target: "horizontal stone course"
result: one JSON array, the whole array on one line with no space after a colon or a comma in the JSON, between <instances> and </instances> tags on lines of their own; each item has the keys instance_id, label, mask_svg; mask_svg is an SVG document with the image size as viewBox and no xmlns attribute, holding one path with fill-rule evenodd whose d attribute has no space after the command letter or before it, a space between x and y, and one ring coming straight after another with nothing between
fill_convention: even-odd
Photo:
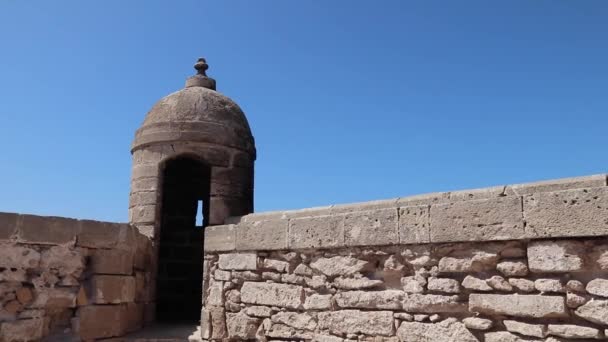
<instances>
[{"instance_id":1,"label":"horizontal stone course","mask_svg":"<svg viewBox=\"0 0 608 342\"><path fill-rule=\"evenodd\" d=\"M287 211L264 212L251 214L240 217L230 218L231 223L252 222L260 220L281 219L287 219L305 217L336 215L353 212L424 205L428 205L493 198L529 195L535 193L541 193L576 189L602 187L608 186L608 175L604 174L585 176L550 180L485 188L423 194L391 199L348 204L341 204Z\"/></svg>"},{"instance_id":2,"label":"horizontal stone course","mask_svg":"<svg viewBox=\"0 0 608 342\"><path fill-rule=\"evenodd\" d=\"M591 236L604 235L608 230L608 188L605 175L594 176L534 183L413 196L406 198L313 208L293 211L269 212L229 218L225 221L234 225L237 238L235 244L235 250L268 250L348 247L427 243L535 239L553 237ZM207 248L231 248L224 245L215 247L213 242L207 242Z\"/></svg>"},{"instance_id":3,"label":"horizontal stone course","mask_svg":"<svg viewBox=\"0 0 608 342\"><path fill-rule=\"evenodd\" d=\"M73 242L79 234L81 229L81 222L77 220L59 217L46 217L31 215L21 215L19 225L19 240L32 243L49 244L63 244Z\"/></svg>"},{"instance_id":4,"label":"horizontal stone course","mask_svg":"<svg viewBox=\"0 0 608 342\"><path fill-rule=\"evenodd\" d=\"M136 245L135 236L135 229L127 224L114 223L86 220L81 220L81 231L78 236L77 243L78 246L93 248L114 248L129 249Z\"/></svg>"}]
</instances>

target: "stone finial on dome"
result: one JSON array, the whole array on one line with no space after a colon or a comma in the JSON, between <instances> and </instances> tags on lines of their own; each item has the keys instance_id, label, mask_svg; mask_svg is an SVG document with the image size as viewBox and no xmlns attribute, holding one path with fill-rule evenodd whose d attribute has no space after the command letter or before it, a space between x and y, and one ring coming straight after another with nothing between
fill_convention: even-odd
<instances>
[{"instance_id":1,"label":"stone finial on dome","mask_svg":"<svg viewBox=\"0 0 608 342\"><path fill-rule=\"evenodd\" d=\"M187 79L185 87L187 88L192 87L202 87L207 88L212 90L216 90L216 81L212 78L211 78L206 75L206 71L209 67L206 61L207 59L200 57L193 67L197 70L197 74Z\"/></svg>"}]
</instances>

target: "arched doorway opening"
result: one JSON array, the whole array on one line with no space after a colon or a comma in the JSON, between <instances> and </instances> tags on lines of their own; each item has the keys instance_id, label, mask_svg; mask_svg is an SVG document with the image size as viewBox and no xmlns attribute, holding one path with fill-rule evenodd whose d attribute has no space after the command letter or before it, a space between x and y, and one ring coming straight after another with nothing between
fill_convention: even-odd
<instances>
[{"instance_id":1,"label":"arched doorway opening","mask_svg":"<svg viewBox=\"0 0 608 342\"><path fill-rule=\"evenodd\" d=\"M166 161L162 174L162 199L160 228L158 246L158 262L156 280L156 320L160 322L198 322L200 318L202 297L203 229L208 223L209 213L211 169L207 164L186 155Z\"/></svg>"}]
</instances>

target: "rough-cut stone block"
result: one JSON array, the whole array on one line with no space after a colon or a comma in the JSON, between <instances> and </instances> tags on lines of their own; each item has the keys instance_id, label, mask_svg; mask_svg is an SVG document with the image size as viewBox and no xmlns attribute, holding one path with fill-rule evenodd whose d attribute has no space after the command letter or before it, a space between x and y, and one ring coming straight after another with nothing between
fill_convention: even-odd
<instances>
[{"instance_id":1,"label":"rough-cut stone block","mask_svg":"<svg viewBox=\"0 0 608 342\"><path fill-rule=\"evenodd\" d=\"M430 232L430 238L432 242L477 241L499 240L518 239L524 236L524 228L521 205L521 199L517 197L500 197L494 198L433 205L432 204L430 216L431 227Z\"/></svg>"},{"instance_id":2,"label":"rough-cut stone block","mask_svg":"<svg viewBox=\"0 0 608 342\"><path fill-rule=\"evenodd\" d=\"M488 314L507 315L519 317L543 318L564 317L568 316L564 298L560 296L520 295L475 294L470 294L469 299L469 311L479 313Z\"/></svg>"},{"instance_id":3,"label":"rough-cut stone block","mask_svg":"<svg viewBox=\"0 0 608 342\"><path fill-rule=\"evenodd\" d=\"M275 271L282 273L288 272L290 265L289 263L285 261L267 258L265 258L263 264L263 268Z\"/></svg>"},{"instance_id":4,"label":"rough-cut stone block","mask_svg":"<svg viewBox=\"0 0 608 342\"><path fill-rule=\"evenodd\" d=\"M285 324L294 328L303 330L314 331L317 326L315 319L308 313L284 312L279 312L271 317L273 323Z\"/></svg>"},{"instance_id":5,"label":"rough-cut stone block","mask_svg":"<svg viewBox=\"0 0 608 342\"><path fill-rule=\"evenodd\" d=\"M370 335L392 336L394 332L393 313L390 311L370 311L348 310L330 312L321 312L318 316L319 325L321 329L327 329L331 332L338 335L345 334L355 334L360 333Z\"/></svg>"},{"instance_id":6,"label":"rough-cut stone block","mask_svg":"<svg viewBox=\"0 0 608 342\"><path fill-rule=\"evenodd\" d=\"M481 291L487 292L488 291L492 291L492 287L490 287L485 279L481 279L474 277L470 275L467 275L464 279L462 283L463 287L470 290Z\"/></svg>"},{"instance_id":7,"label":"rough-cut stone block","mask_svg":"<svg viewBox=\"0 0 608 342\"><path fill-rule=\"evenodd\" d=\"M237 229L235 225L229 225L209 226L204 229L204 248L205 252L215 252L234 251L236 248L236 229Z\"/></svg>"},{"instance_id":8,"label":"rough-cut stone block","mask_svg":"<svg viewBox=\"0 0 608 342\"><path fill-rule=\"evenodd\" d=\"M543 273L554 273L577 272L584 270L584 262L585 248L583 244L577 241L557 240L553 241L532 241L528 246L528 264L529 268L532 272Z\"/></svg>"},{"instance_id":9,"label":"rough-cut stone block","mask_svg":"<svg viewBox=\"0 0 608 342\"><path fill-rule=\"evenodd\" d=\"M260 319L250 317L245 314L242 311L236 314L231 313L227 313L226 316L228 335L229 338L243 340L251 340L255 339L258 328L260 324Z\"/></svg>"},{"instance_id":10,"label":"rough-cut stone block","mask_svg":"<svg viewBox=\"0 0 608 342\"><path fill-rule=\"evenodd\" d=\"M313 339L312 341L315 342L344 342L344 338L343 340L342 338L330 335L316 334Z\"/></svg>"},{"instance_id":11,"label":"rough-cut stone block","mask_svg":"<svg viewBox=\"0 0 608 342\"><path fill-rule=\"evenodd\" d=\"M429 214L431 206L425 205L423 206L415 206L403 207L399 209L399 238L401 244L426 243L430 242L430 218Z\"/></svg>"},{"instance_id":12,"label":"rough-cut stone block","mask_svg":"<svg viewBox=\"0 0 608 342\"><path fill-rule=\"evenodd\" d=\"M397 331L397 335L400 341L433 342L439 341L452 342L478 342L479 340L470 332L466 329L465 325L452 318L435 324L431 323L407 322L402 323Z\"/></svg>"},{"instance_id":13,"label":"rough-cut stone block","mask_svg":"<svg viewBox=\"0 0 608 342\"><path fill-rule=\"evenodd\" d=\"M332 303L331 299L333 295L327 295L313 294L305 299L304 308L306 310L326 310L331 308Z\"/></svg>"},{"instance_id":14,"label":"rough-cut stone block","mask_svg":"<svg viewBox=\"0 0 608 342\"><path fill-rule=\"evenodd\" d=\"M534 285L536 290L542 293L561 293L566 291L560 279L552 279L542 278L534 280Z\"/></svg>"},{"instance_id":15,"label":"rough-cut stone block","mask_svg":"<svg viewBox=\"0 0 608 342\"><path fill-rule=\"evenodd\" d=\"M392 290L386 290L382 291L354 291L342 292L335 295L334 299L337 305L342 308L353 308L376 309L392 309L396 310L401 309L403 300L405 295L404 291Z\"/></svg>"},{"instance_id":16,"label":"rough-cut stone block","mask_svg":"<svg viewBox=\"0 0 608 342\"><path fill-rule=\"evenodd\" d=\"M466 307L463 303L459 302L459 297L456 295L452 295L448 296L444 295L422 294L406 294L403 303L403 308L405 311L419 313L443 313L462 312L466 312Z\"/></svg>"},{"instance_id":17,"label":"rough-cut stone block","mask_svg":"<svg viewBox=\"0 0 608 342\"><path fill-rule=\"evenodd\" d=\"M237 250L276 250L287 249L287 240L288 220L281 219L279 220L259 221L238 225L236 233L236 246Z\"/></svg>"},{"instance_id":18,"label":"rough-cut stone block","mask_svg":"<svg viewBox=\"0 0 608 342\"><path fill-rule=\"evenodd\" d=\"M34 302L29 306L35 308L44 308L61 309L76 307L76 301L78 288L62 287L49 288L45 287L36 291Z\"/></svg>"},{"instance_id":19,"label":"rough-cut stone block","mask_svg":"<svg viewBox=\"0 0 608 342\"><path fill-rule=\"evenodd\" d=\"M507 192L510 192L518 196L523 196L543 192L551 192L576 189L601 187L606 186L606 174L595 175L560 179L521 184L516 184L508 186Z\"/></svg>"},{"instance_id":20,"label":"rough-cut stone block","mask_svg":"<svg viewBox=\"0 0 608 342\"><path fill-rule=\"evenodd\" d=\"M608 297L608 279L604 279L598 278L592 280L588 283L586 287L586 291L591 294L604 297Z\"/></svg>"},{"instance_id":21,"label":"rough-cut stone block","mask_svg":"<svg viewBox=\"0 0 608 342\"><path fill-rule=\"evenodd\" d=\"M137 207L140 206L144 206L155 205L159 202L158 193L155 191L144 191L142 192L132 192L129 196L129 208Z\"/></svg>"},{"instance_id":22,"label":"rough-cut stone block","mask_svg":"<svg viewBox=\"0 0 608 342\"><path fill-rule=\"evenodd\" d=\"M80 230L80 223L78 220L59 217L46 217L30 215L21 215L20 219L18 236L20 241L31 243L44 244L64 244L74 242Z\"/></svg>"},{"instance_id":23,"label":"rough-cut stone block","mask_svg":"<svg viewBox=\"0 0 608 342\"><path fill-rule=\"evenodd\" d=\"M222 269L227 270L257 270L257 253L231 253L229 254L219 254L218 266Z\"/></svg>"},{"instance_id":24,"label":"rough-cut stone block","mask_svg":"<svg viewBox=\"0 0 608 342\"><path fill-rule=\"evenodd\" d=\"M480 330L484 331L490 329L493 325L493 321L489 319L480 318L476 317L468 317L463 319L463 322L466 328L476 330Z\"/></svg>"},{"instance_id":25,"label":"rough-cut stone block","mask_svg":"<svg viewBox=\"0 0 608 342\"><path fill-rule=\"evenodd\" d=\"M212 340L219 340L227 338L227 329L226 325L225 312L223 308L212 308L208 309L210 318L211 336L210 336Z\"/></svg>"},{"instance_id":26,"label":"rough-cut stone block","mask_svg":"<svg viewBox=\"0 0 608 342\"><path fill-rule=\"evenodd\" d=\"M535 339L531 339L523 338L518 335L505 331L499 331L497 332L491 332L484 334L485 342L541 342L542 340ZM555 341L547 339L546 342L559 342Z\"/></svg>"},{"instance_id":27,"label":"rough-cut stone block","mask_svg":"<svg viewBox=\"0 0 608 342\"><path fill-rule=\"evenodd\" d=\"M397 209L384 209L378 210L349 213L345 215L344 227L345 235L345 244L349 246L391 245L399 243L398 226L398 214Z\"/></svg>"},{"instance_id":28,"label":"rough-cut stone block","mask_svg":"<svg viewBox=\"0 0 608 342\"><path fill-rule=\"evenodd\" d=\"M275 306L296 309L300 308L304 298L304 292L302 286L270 283L245 282L241 289L241 301L244 303L259 305Z\"/></svg>"},{"instance_id":29,"label":"rough-cut stone block","mask_svg":"<svg viewBox=\"0 0 608 342\"><path fill-rule=\"evenodd\" d=\"M135 236L136 245L133 257L133 265L135 269L142 270L149 268L152 263L153 257L153 250L152 241L150 237L136 231Z\"/></svg>"},{"instance_id":30,"label":"rough-cut stone block","mask_svg":"<svg viewBox=\"0 0 608 342\"><path fill-rule=\"evenodd\" d=\"M535 286L534 282L528 279L520 278L509 278L508 281L510 285L511 285L517 290L524 292L532 292L535 290Z\"/></svg>"},{"instance_id":31,"label":"rough-cut stone block","mask_svg":"<svg viewBox=\"0 0 608 342\"><path fill-rule=\"evenodd\" d=\"M273 311L274 310L269 307L263 306L251 306L241 312L245 312L248 316L255 317L269 317L272 315Z\"/></svg>"},{"instance_id":32,"label":"rough-cut stone block","mask_svg":"<svg viewBox=\"0 0 608 342\"><path fill-rule=\"evenodd\" d=\"M204 340L206 340L210 339L212 326L210 313L205 307L203 307L201 312L200 329L201 335L200 337Z\"/></svg>"},{"instance_id":33,"label":"rough-cut stone block","mask_svg":"<svg viewBox=\"0 0 608 342\"><path fill-rule=\"evenodd\" d=\"M127 230L130 229L128 225L124 224L104 222L85 220L81 221L81 231L78 237L77 245L79 246L91 248L113 248L118 246L121 241L126 239Z\"/></svg>"},{"instance_id":34,"label":"rough-cut stone block","mask_svg":"<svg viewBox=\"0 0 608 342\"><path fill-rule=\"evenodd\" d=\"M429 291L433 291L447 293L460 293L460 285L458 281L454 279L446 278L440 278L430 277L428 281L427 287Z\"/></svg>"},{"instance_id":35,"label":"rough-cut stone block","mask_svg":"<svg viewBox=\"0 0 608 342\"><path fill-rule=\"evenodd\" d=\"M592 300L581 306L575 311L575 315L591 322L599 324L608 325L608 300Z\"/></svg>"},{"instance_id":36,"label":"rough-cut stone block","mask_svg":"<svg viewBox=\"0 0 608 342\"><path fill-rule=\"evenodd\" d=\"M33 319L19 320L17 321L0 323L0 341L12 342L15 341L39 341L48 333L48 321L43 318L35 318Z\"/></svg>"},{"instance_id":37,"label":"rough-cut stone block","mask_svg":"<svg viewBox=\"0 0 608 342\"><path fill-rule=\"evenodd\" d=\"M506 329L510 332L516 333L527 336L536 337L542 338L546 336L546 329L545 325L541 324L532 324L511 320L504 320L503 323Z\"/></svg>"},{"instance_id":38,"label":"rough-cut stone block","mask_svg":"<svg viewBox=\"0 0 608 342\"><path fill-rule=\"evenodd\" d=\"M503 277L499 276L492 276L491 278L487 279L487 284L491 286L494 290L505 292L509 292L513 291L513 286L506 280Z\"/></svg>"},{"instance_id":39,"label":"rough-cut stone block","mask_svg":"<svg viewBox=\"0 0 608 342\"><path fill-rule=\"evenodd\" d=\"M133 302L135 298L136 286L135 277L127 276L96 275L92 277L91 283L92 293L91 292L92 301L97 304L113 304L129 302Z\"/></svg>"},{"instance_id":40,"label":"rough-cut stone block","mask_svg":"<svg viewBox=\"0 0 608 342\"><path fill-rule=\"evenodd\" d=\"M334 280L333 284L336 288L346 290L351 290L368 289L380 286L384 283L382 280L374 279L369 279L364 277L358 278L347 278L339 277Z\"/></svg>"},{"instance_id":41,"label":"rough-cut stone block","mask_svg":"<svg viewBox=\"0 0 608 342\"><path fill-rule=\"evenodd\" d=\"M330 277L343 276L349 276L360 272L370 266L370 262L347 256L335 256L330 258L320 258L310 263L310 267Z\"/></svg>"},{"instance_id":42,"label":"rough-cut stone block","mask_svg":"<svg viewBox=\"0 0 608 342\"><path fill-rule=\"evenodd\" d=\"M608 231L608 187L603 187L534 194L524 197L524 214L527 224L526 230L529 237L557 237L580 236L591 236L606 235Z\"/></svg>"},{"instance_id":43,"label":"rough-cut stone block","mask_svg":"<svg viewBox=\"0 0 608 342\"><path fill-rule=\"evenodd\" d=\"M152 224L156 221L157 213L157 205L153 204L154 205L139 205L129 208L129 222L136 224Z\"/></svg>"},{"instance_id":44,"label":"rough-cut stone block","mask_svg":"<svg viewBox=\"0 0 608 342\"><path fill-rule=\"evenodd\" d=\"M137 164L132 167L131 174L131 180L135 180L143 178L148 178L153 177L155 178L159 176L159 163L150 163L148 164Z\"/></svg>"},{"instance_id":45,"label":"rough-cut stone block","mask_svg":"<svg viewBox=\"0 0 608 342\"><path fill-rule=\"evenodd\" d=\"M335 248L344 246L344 216L329 216L311 217L292 219L289 222L289 249L319 248Z\"/></svg>"},{"instance_id":46,"label":"rough-cut stone block","mask_svg":"<svg viewBox=\"0 0 608 342\"><path fill-rule=\"evenodd\" d=\"M511 276L522 277L528 275L528 268L525 261L517 260L506 260L508 261L503 261L497 264L497 270L506 276Z\"/></svg>"},{"instance_id":47,"label":"rough-cut stone block","mask_svg":"<svg viewBox=\"0 0 608 342\"><path fill-rule=\"evenodd\" d=\"M215 306L220 307L224 305L224 283L220 281L211 281L208 285L208 293L205 301L205 305L210 307Z\"/></svg>"},{"instance_id":48,"label":"rough-cut stone block","mask_svg":"<svg viewBox=\"0 0 608 342\"><path fill-rule=\"evenodd\" d=\"M548 324L548 334L550 335L573 339L600 339L601 335L599 330L594 328L588 327L569 324Z\"/></svg>"},{"instance_id":49,"label":"rough-cut stone block","mask_svg":"<svg viewBox=\"0 0 608 342\"><path fill-rule=\"evenodd\" d=\"M131 191L135 192L146 191L156 191L158 187L159 179L160 178L154 177L147 177L149 178L144 178L136 179L131 182Z\"/></svg>"},{"instance_id":50,"label":"rough-cut stone block","mask_svg":"<svg viewBox=\"0 0 608 342\"><path fill-rule=\"evenodd\" d=\"M480 250L475 250L463 253L460 255L447 256L440 259L438 266L439 271L443 273L456 273L479 272L493 270L496 266L498 258L497 253Z\"/></svg>"},{"instance_id":51,"label":"rough-cut stone block","mask_svg":"<svg viewBox=\"0 0 608 342\"><path fill-rule=\"evenodd\" d=\"M427 279L420 275L416 275L414 276L409 276L401 278L400 282L403 288L404 292L409 293L424 293L424 287L427 283Z\"/></svg>"},{"instance_id":52,"label":"rough-cut stone block","mask_svg":"<svg viewBox=\"0 0 608 342\"><path fill-rule=\"evenodd\" d=\"M0 213L0 240L8 240L14 235L17 230L17 223L19 216L18 214L10 213Z\"/></svg>"},{"instance_id":53,"label":"rough-cut stone block","mask_svg":"<svg viewBox=\"0 0 608 342\"><path fill-rule=\"evenodd\" d=\"M105 249L95 249L91 257L91 271L96 274L105 274L128 275L132 274L133 268L133 251L113 249L109 250Z\"/></svg>"},{"instance_id":54,"label":"rough-cut stone block","mask_svg":"<svg viewBox=\"0 0 608 342\"><path fill-rule=\"evenodd\" d=\"M80 337L84 340L88 340L113 337L122 335L126 330L126 322L128 314L126 305L93 305L81 307L78 311L79 325L78 329Z\"/></svg>"},{"instance_id":55,"label":"rough-cut stone block","mask_svg":"<svg viewBox=\"0 0 608 342\"><path fill-rule=\"evenodd\" d=\"M266 336L271 338L271 341L280 341L291 340L295 339L298 341L305 341L312 340L313 336L312 332L296 329L287 325L278 323L273 323L267 332L266 330Z\"/></svg>"}]
</instances>

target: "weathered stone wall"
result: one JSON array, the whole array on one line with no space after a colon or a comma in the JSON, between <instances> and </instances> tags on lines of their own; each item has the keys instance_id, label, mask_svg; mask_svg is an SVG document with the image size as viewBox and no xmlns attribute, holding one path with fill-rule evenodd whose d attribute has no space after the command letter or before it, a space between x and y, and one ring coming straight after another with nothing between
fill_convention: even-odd
<instances>
[{"instance_id":1,"label":"weathered stone wall","mask_svg":"<svg viewBox=\"0 0 608 342\"><path fill-rule=\"evenodd\" d=\"M587 341L608 338L608 257L608 190L606 174L565 180L427 195L387 201L286 212L255 214L229 220L231 224L206 228L205 236L203 339L353 341Z\"/></svg>"},{"instance_id":2,"label":"weathered stone wall","mask_svg":"<svg viewBox=\"0 0 608 342\"><path fill-rule=\"evenodd\" d=\"M149 239L127 224L122 224L52 217L0 213L0 341L38 341L44 338L53 341L63 341L80 340L89 341L123 335L128 332L139 329L150 314L154 312L150 293L154 285L150 280L152 247Z\"/></svg>"}]
</instances>

